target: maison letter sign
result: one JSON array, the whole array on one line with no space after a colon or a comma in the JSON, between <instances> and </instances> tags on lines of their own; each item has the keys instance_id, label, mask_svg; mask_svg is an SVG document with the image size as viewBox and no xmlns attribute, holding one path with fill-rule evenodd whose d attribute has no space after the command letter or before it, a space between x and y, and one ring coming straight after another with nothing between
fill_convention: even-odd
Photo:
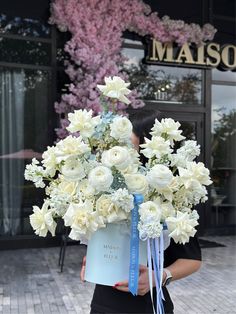
<instances>
[{"instance_id":1,"label":"maison letter sign","mask_svg":"<svg viewBox=\"0 0 236 314\"><path fill-rule=\"evenodd\" d=\"M163 63L182 64L187 66L202 67L217 67L221 68L225 70L236 70L236 46L230 44L222 46L218 44L213 42L197 47L198 46L192 47L187 43L180 47L176 46L172 43L162 43L157 41L153 39L150 41L145 59L146 62L154 64L157 63Z\"/></svg>"}]
</instances>

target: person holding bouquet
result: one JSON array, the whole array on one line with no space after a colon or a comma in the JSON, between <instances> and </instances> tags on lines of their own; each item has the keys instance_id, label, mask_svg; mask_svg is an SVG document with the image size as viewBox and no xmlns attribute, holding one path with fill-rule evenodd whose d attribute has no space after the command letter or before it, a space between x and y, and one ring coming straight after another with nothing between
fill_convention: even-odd
<instances>
[{"instance_id":1,"label":"person holding bouquet","mask_svg":"<svg viewBox=\"0 0 236 314\"><path fill-rule=\"evenodd\" d=\"M127 280L121 282L117 282L113 287L96 284L91 305L91 314L108 313L153 313L148 274L148 267L145 265L140 265L139 276L138 296L134 296L129 292ZM170 244L164 252L163 288L164 300L164 313L169 314L174 313L174 307L168 292L167 287L170 283L180 279L186 277L199 270L201 263L201 252L197 237L195 236L190 238L189 242L185 244L176 244L172 238ZM161 113L159 112L142 109L140 110L136 110L130 114L130 119L133 125L132 141L135 148L139 151L139 145L144 143L144 138L150 138L150 131L156 119L161 120ZM81 278L84 282L84 276L86 261L86 257L84 257L81 272ZM142 164L148 160L143 156ZM155 296L156 294L154 291L154 306L156 303Z\"/></svg>"}]
</instances>

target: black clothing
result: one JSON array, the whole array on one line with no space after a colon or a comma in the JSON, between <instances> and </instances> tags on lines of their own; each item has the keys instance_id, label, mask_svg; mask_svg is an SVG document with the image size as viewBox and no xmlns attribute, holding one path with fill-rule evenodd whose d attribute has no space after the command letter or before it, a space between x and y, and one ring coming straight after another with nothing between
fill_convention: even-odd
<instances>
[{"instance_id":1,"label":"black clothing","mask_svg":"<svg viewBox=\"0 0 236 314\"><path fill-rule=\"evenodd\" d=\"M130 293L122 292L115 289L109 286L96 285L91 305L91 314L100 313L106 314L111 313L137 313L135 314L153 313L151 301L150 292L143 296L134 296ZM201 254L200 247L198 241L196 237L192 238L191 236L189 243L184 245L180 244L176 244L172 239L169 247L165 250L164 255L164 267L167 267L173 263L178 259L186 259L201 260ZM173 312L174 307L166 287L163 287L163 291L165 299L164 304L165 313L168 314L174 313ZM154 306L156 302L156 292L154 287L153 295L154 297Z\"/></svg>"}]
</instances>

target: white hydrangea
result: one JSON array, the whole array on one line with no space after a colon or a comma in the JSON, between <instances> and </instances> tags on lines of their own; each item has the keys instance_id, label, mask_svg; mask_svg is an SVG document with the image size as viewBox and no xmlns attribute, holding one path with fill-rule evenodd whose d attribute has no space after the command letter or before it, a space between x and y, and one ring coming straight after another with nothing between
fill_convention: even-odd
<instances>
[{"instance_id":1,"label":"white hydrangea","mask_svg":"<svg viewBox=\"0 0 236 314\"><path fill-rule=\"evenodd\" d=\"M145 139L145 143L140 145L141 149L141 152L145 157L150 158L154 157L158 159L161 159L162 156L171 154L172 150L170 147L170 141L166 140L163 138L159 136L153 136L150 140L146 138Z\"/></svg>"},{"instance_id":2,"label":"white hydrangea","mask_svg":"<svg viewBox=\"0 0 236 314\"><path fill-rule=\"evenodd\" d=\"M195 228L198 224L198 222L195 215L192 216L186 212L184 213L177 211L176 217L169 217L166 219L166 223L169 231L170 232L169 236L173 238L176 243L179 243L184 244L188 242L189 242L189 238L194 236L196 232Z\"/></svg>"},{"instance_id":3,"label":"white hydrangea","mask_svg":"<svg viewBox=\"0 0 236 314\"><path fill-rule=\"evenodd\" d=\"M56 223L53 218L52 215L52 211L48 209L49 205L50 204L46 201L45 201L41 209L37 206L33 206L33 214L30 215L30 223L34 230L35 230L35 234L44 237L47 235L48 231L54 236L55 235Z\"/></svg>"},{"instance_id":4,"label":"white hydrangea","mask_svg":"<svg viewBox=\"0 0 236 314\"><path fill-rule=\"evenodd\" d=\"M179 130L180 125L181 126L179 122L175 122L174 120L170 118L165 118L167 119L162 119L160 122L156 119L153 127L151 132L150 133L154 136L162 136L169 140L171 145L175 144L174 143L174 141L180 141L184 139L185 139L185 137L181 135L182 131L183 130Z\"/></svg>"},{"instance_id":5,"label":"white hydrangea","mask_svg":"<svg viewBox=\"0 0 236 314\"><path fill-rule=\"evenodd\" d=\"M26 180L34 182L35 186L38 188L43 188L45 187L45 183L43 182L43 178L45 174L45 169L41 166L39 166L39 162L37 159L33 158L31 164L26 165L24 176Z\"/></svg>"},{"instance_id":6,"label":"white hydrangea","mask_svg":"<svg viewBox=\"0 0 236 314\"><path fill-rule=\"evenodd\" d=\"M197 144L196 141L190 140L184 142L184 145L177 150L176 154L172 154L171 157L171 166L183 167L184 169L186 166L186 164L189 160L189 162L193 161L196 157L200 155L200 145Z\"/></svg>"},{"instance_id":7,"label":"white hydrangea","mask_svg":"<svg viewBox=\"0 0 236 314\"><path fill-rule=\"evenodd\" d=\"M139 221L138 227L140 239L144 241L148 239L149 238L155 238L160 237L161 233L163 229L163 225L160 222L155 215L150 215Z\"/></svg>"},{"instance_id":8,"label":"white hydrangea","mask_svg":"<svg viewBox=\"0 0 236 314\"><path fill-rule=\"evenodd\" d=\"M111 197L112 202L118 207L125 211L125 212L129 212L133 209L134 205L133 203L134 199L133 195L129 194L128 190L126 189L119 188L118 190L114 191Z\"/></svg>"},{"instance_id":9,"label":"white hydrangea","mask_svg":"<svg viewBox=\"0 0 236 314\"><path fill-rule=\"evenodd\" d=\"M93 111L91 110L88 111L84 109L85 110L79 109L81 110L76 110L72 113L68 113L68 120L70 121L70 125L67 128L67 130L73 133L76 132L80 132L80 134L83 138L87 138L92 136L94 132L96 126L99 124L100 120L100 116L93 117Z\"/></svg>"}]
</instances>

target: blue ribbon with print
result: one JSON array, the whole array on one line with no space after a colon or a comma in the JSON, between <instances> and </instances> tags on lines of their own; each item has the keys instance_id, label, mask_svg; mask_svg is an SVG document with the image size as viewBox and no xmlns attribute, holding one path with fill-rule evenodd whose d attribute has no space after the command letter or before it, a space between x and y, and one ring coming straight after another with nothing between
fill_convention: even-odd
<instances>
[{"instance_id":1,"label":"blue ribbon with print","mask_svg":"<svg viewBox=\"0 0 236 314\"><path fill-rule=\"evenodd\" d=\"M143 202L144 198L141 194L135 194L134 197L134 207L132 211L131 220L131 227L130 248L130 256L129 277L129 290L134 296L137 295L138 291L139 265L139 234L138 227L139 215L138 211L139 205Z\"/></svg>"}]
</instances>

